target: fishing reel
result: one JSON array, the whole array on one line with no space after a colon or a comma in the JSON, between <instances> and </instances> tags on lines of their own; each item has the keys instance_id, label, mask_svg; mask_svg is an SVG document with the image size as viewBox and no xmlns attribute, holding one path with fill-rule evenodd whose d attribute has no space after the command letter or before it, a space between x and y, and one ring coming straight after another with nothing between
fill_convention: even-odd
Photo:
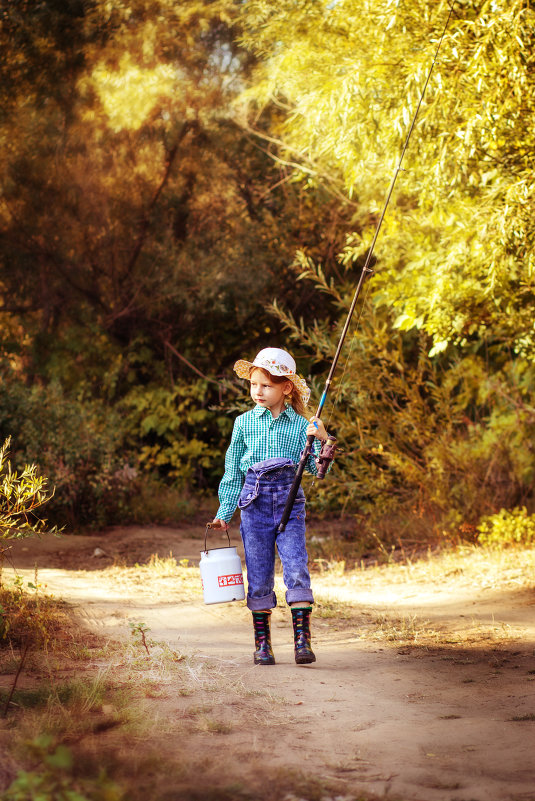
<instances>
[{"instance_id":1,"label":"fishing reel","mask_svg":"<svg viewBox=\"0 0 535 801\"><path fill-rule=\"evenodd\" d=\"M322 444L319 454L315 458L316 464L318 469L317 478L321 480L324 479L328 469L335 456L337 441L336 437L328 434L328 437Z\"/></svg>"}]
</instances>

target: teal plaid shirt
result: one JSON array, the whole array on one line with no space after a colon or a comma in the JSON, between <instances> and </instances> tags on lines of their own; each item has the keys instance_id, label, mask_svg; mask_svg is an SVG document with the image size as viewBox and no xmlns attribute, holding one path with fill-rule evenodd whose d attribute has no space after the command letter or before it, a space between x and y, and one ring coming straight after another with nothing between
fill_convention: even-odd
<instances>
[{"instance_id":1,"label":"teal plaid shirt","mask_svg":"<svg viewBox=\"0 0 535 801\"><path fill-rule=\"evenodd\" d=\"M309 424L308 420L295 412L289 405L274 419L269 409L256 404L254 409L238 416L235 421L231 441L225 457L225 472L219 486L219 496L220 506L215 518L229 522L236 508L248 468L258 462L274 457L289 458L297 465L306 443L306 430ZM317 467L312 454L307 461L306 469L313 475L317 475ZM318 454L321 444L317 438L314 443L314 452Z\"/></svg>"}]
</instances>

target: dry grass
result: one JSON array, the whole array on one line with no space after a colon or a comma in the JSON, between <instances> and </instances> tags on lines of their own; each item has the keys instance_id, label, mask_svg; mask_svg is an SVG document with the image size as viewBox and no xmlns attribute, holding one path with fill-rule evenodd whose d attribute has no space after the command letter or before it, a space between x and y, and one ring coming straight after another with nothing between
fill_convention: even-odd
<instances>
[{"instance_id":1,"label":"dry grass","mask_svg":"<svg viewBox=\"0 0 535 801\"><path fill-rule=\"evenodd\" d=\"M525 629L497 620L484 622L464 617L450 620L434 619L440 612L440 603L432 604L437 590L443 591L452 602L463 593L471 595L475 589L497 592L523 592L535 588L535 548L499 550L466 545L438 552L428 551L416 558L407 558L367 567L364 563L347 570L345 560L324 559L317 561L318 571L314 577L315 595L317 599L317 616L341 620L346 626L355 626L363 637L395 646L407 645L428 647L439 644L448 647L508 643L522 638ZM427 597L426 616L411 611L411 598L417 599ZM393 615L390 611L402 598L406 599L403 613Z\"/></svg>"},{"instance_id":2,"label":"dry grass","mask_svg":"<svg viewBox=\"0 0 535 801\"><path fill-rule=\"evenodd\" d=\"M164 595L168 598L178 601L203 597L198 567L185 558L178 561L172 556L163 558L153 554L146 564L136 564L130 567L118 564L105 568L102 572L103 578L113 582L117 589L135 590L138 595L156 597Z\"/></svg>"},{"instance_id":3,"label":"dry grass","mask_svg":"<svg viewBox=\"0 0 535 801\"><path fill-rule=\"evenodd\" d=\"M30 764L26 743L41 732L51 733L55 743L66 743L86 773L102 765L124 790L129 801L164 798L169 779L178 787L189 787L210 767L172 752L181 738L186 738L194 751L225 746L226 737L244 727L287 726L294 722L284 699L265 689L249 690L238 669L222 660L208 659L178 649L167 643L153 640L150 630L140 621L131 625L132 633L128 641L111 643L86 632L76 623L53 641L55 646L36 661L24 686L27 696L19 695L8 719L0 729L0 743L18 766ZM314 615L333 624L333 629L353 627L366 639L396 648L459 647L477 644L499 644L517 638L520 630L499 621L485 623L468 617L458 631L412 612L392 614L393 603L378 611L372 600L384 592L429 590L436 586L468 589L523 590L535 587L535 549L499 551L465 546L439 553L426 552L418 557L367 567L363 564L348 570L346 560L325 556L317 558L314 580L317 602ZM103 580L120 593L178 601L202 598L198 568L175 559L153 556L147 564L130 567L115 565L100 572ZM284 796L325 801L329 796L324 784L317 783L308 795L292 790L299 787L301 778L284 776ZM210 797L216 801L252 798L247 789L213 786ZM6 680L16 667L16 653L5 651L0 662ZM132 749L145 755L132 770ZM276 589L282 598L283 585L279 574ZM371 602L363 603L358 593L367 593ZM530 710L521 720L532 721ZM189 799L188 790L179 797Z\"/></svg>"},{"instance_id":4,"label":"dry grass","mask_svg":"<svg viewBox=\"0 0 535 801\"><path fill-rule=\"evenodd\" d=\"M451 584L458 591L463 589L500 590L523 590L535 588L535 549L512 549L501 551L473 546L464 546L439 552L428 551L416 559L407 559L387 564L367 566L363 563L351 569L345 569L345 562L322 560L322 569L313 579L320 596L334 603L333 596L347 600L352 595L357 598L359 592L365 592L408 585L418 588L445 587Z\"/></svg>"},{"instance_id":5,"label":"dry grass","mask_svg":"<svg viewBox=\"0 0 535 801\"><path fill-rule=\"evenodd\" d=\"M0 745L12 767L3 777L0 795L13 778L15 770L30 768L29 781L53 781L63 788L75 789L93 782L99 791L103 767L113 781L113 794L105 798L137 800L164 798L170 786L197 786L200 767L189 758L185 762L176 747L183 737L198 741L200 750L209 748L210 737L216 742L244 724L263 726L269 718L274 725L290 721L282 699L263 689L248 690L239 673L220 660L201 658L177 651L167 643L154 641L147 626L134 625L129 641L112 643L83 630L73 618L68 637L54 642L54 649L42 654L11 707L9 717L0 724ZM67 746L73 757L71 767L57 767L57 774L50 779L50 765L58 746ZM168 566L175 577L175 567L155 563L140 572L153 570L166 572ZM8 649L0 653L0 662L5 656L6 680L8 667L16 668L16 660L7 666ZM131 568L127 580L137 579L140 568ZM212 793L216 799L220 791L215 783ZM136 753L135 766L132 762L133 749ZM47 746L41 746L44 734Z\"/></svg>"},{"instance_id":6,"label":"dry grass","mask_svg":"<svg viewBox=\"0 0 535 801\"><path fill-rule=\"evenodd\" d=\"M463 545L441 550L428 549L416 556L400 549L383 564L372 563L369 567L365 560L361 560L352 568L348 568L351 558L338 558L335 552L328 552L323 556L310 557L311 567L315 574L314 579L334 583L354 581L364 588L378 582L391 584L443 582L453 578L456 584L498 589L507 587L520 588L535 587L535 548L512 548L501 550L472 545ZM176 594L184 593L191 597L201 597L202 593L199 576L198 567L185 560L177 561L174 557L162 558L153 554L146 564L127 567L117 564L102 571L104 577L112 578L118 586L127 585L142 586L150 578L152 592L153 587L167 590L171 587Z\"/></svg>"},{"instance_id":7,"label":"dry grass","mask_svg":"<svg viewBox=\"0 0 535 801\"><path fill-rule=\"evenodd\" d=\"M442 632L431 626L429 621L422 621L415 615L405 615L398 617L394 617L384 614L380 614L372 619L371 624L367 631L366 636L373 640L383 641L399 645L426 645L439 642L443 636Z\"/></svg>"},{"instance_id":8,"label":"dry grass","mask_svg":"<svg viewBox=\"0 0 535 801\"><path fill-rule=\"evenodd\" d=\"M345 577L356 578L362 586L368 586L378 580L391 584L414 583L420 584L446 581L453 578L458 586L475 586L482 589L525 588L535 588L535 548L520 548L500 550L471 545L463 545L455 548L439 551L428 550L422 555L415 558L399 555L399 561L377 566L368 567L363 563L354 569L344 573Z\"/></svg>"}]
</instances>

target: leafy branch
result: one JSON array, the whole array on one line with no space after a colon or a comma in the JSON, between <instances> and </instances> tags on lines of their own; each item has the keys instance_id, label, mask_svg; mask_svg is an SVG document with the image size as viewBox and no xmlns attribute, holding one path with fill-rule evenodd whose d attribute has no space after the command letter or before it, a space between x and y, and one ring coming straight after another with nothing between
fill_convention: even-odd
<instances>
[{"instance_id":1,"label":"leafy branch","mask_svg":"<svg viewBox=\"0 0 535 801\"><path fill-rule=\"evenodd\" d=\"M49 490L47 478L39 475L37 465L33 464L25 465L21 473L14 471L8 458L11 440L9 436L0 448L0 540L18 539L46 532L46 521L37 515L36 511L47 503L54 496L54 489ZM55 527L47 532L54 533L58 530Z\"/></svg>"}]
</instances>

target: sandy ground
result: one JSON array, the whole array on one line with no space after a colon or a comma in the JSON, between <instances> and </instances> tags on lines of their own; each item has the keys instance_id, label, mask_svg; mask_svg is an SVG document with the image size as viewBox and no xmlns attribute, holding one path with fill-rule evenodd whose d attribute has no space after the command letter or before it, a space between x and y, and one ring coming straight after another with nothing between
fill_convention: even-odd
<instances>
[{"instance_id":1,"label":"sandy ground","mask_svg":"<svg viewBox=\"0 0 535 801\"><path fill-rule=\"evenodd\" d=\"M402 582L389 583L387 573L371 582L359 581L359 575L315 576L315 590L327 606L330 598L344 601L351 613L345 617L316 617L312 634L317 663L299 667L294 664L289 612L282 604L273 614L273 642L277 664L271 667L253 666L250 615L241 603L205 606L199 593L186 600L174 591L172 581L155 593L148 582L129 586L110 579L102 569L113 562L144 562L152 552L198 561L202 543L199 529L142 528L116 529L101 535L17 543L12 556L18 569L30 570L36 563L47 590L77 606L86 625L110 636L127 636L130 621L144 621L151 629L150 637L220 665L222 679L235 688L238 682L249 694L245 712L228 705L226 720L237 719L222 738L196 729L184 741L183 734L169 735L183 738L175 746L210 770L212 776L222 772L228 781L291 767L342 787L342 798L376 797L409 801L535 801L535 575L531 588L510 586L497 590L492 581L475 583L455 573L424 580L405 576ZM185 699L173 696L154 700L154 712L166 719L183 713ZM417 626L421 634L408 645L395 628ZM255 692L262 694L255 708ZM224 713L224 701L216 709Z\"/></svg>"}]
</instances>

